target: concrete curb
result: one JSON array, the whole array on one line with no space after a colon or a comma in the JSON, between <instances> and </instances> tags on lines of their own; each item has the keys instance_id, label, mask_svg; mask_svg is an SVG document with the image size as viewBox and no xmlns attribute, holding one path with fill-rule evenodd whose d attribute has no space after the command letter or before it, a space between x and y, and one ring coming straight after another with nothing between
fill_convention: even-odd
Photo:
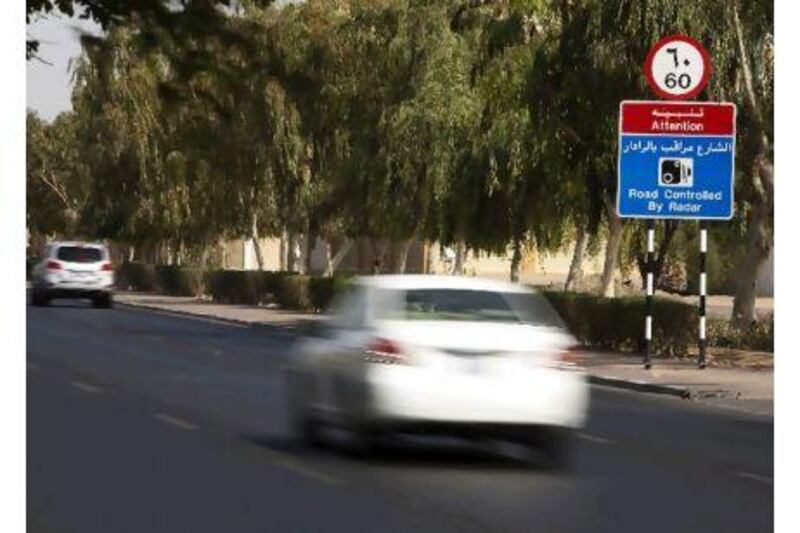
<instances>
[{"instance_id":1,"label":"concrete curb","mask_svg":"<svg viewBox=\"0 0 800 533\"><path fill-rule=\"evenodd\" d=\"M291 334L297 327L284 324L276 325L263 322L257 322L225 317L220 317L212 315L200 314L187 311L167 309L158 306L141 303L123 302L116 300L115 305L137 309L141 309L175 315L183 316L188 318L203 319L211 320L236 325L258 328L284 330L289 330L285 333Z\"/></svg>"},{"instance_id":2,"label":"concrete curb","mask_svg":"<svg viewBox=\"0 0 800 533\"><path fill-rule=\"evenodd\" d=\"M606 376L599 376L589 374L589 382L593 384L655 394L669 395L685 399L690 399L694 396L689 388L680 386L656 384L639 381L635 381Z\"/></svg>"}]
</instances>

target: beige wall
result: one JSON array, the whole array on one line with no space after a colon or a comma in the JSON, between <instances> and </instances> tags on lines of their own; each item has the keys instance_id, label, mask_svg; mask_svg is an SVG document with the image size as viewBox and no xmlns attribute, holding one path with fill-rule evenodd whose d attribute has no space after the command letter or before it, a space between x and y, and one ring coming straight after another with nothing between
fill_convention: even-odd
<instances>
[{"instance_id":1,"label":"beige wall","mask_svg":"<svg viewBox=\"0 0 800 533\"><path fill-rule=\"evenodd\" d=\"M520 275L522 282L541 284L565 282L571 260L572 250L568 248L561 252L553 254L539 254L534 251L524 254ZM435 243L425 245L417 241L409 248L406 273L421 273L426 271L426 254L430 254L430 273L445 274L452 272L453 261L448 259L441 253L439 244ZM498 279L509 279L511 256L510 249L506 254L498 255L468 253L465 263L465 274ZM369 239L358 239L336 269L341 272L372 273L375 256L373 245ZM247 240L233 240L226 243L227 267L233 269L258 269L256 256L251 242ZM279 270L281 239L277 238L261 239L265 270ZM327 262L325 243L322 239L318 239L312 252L312 273L320 273L325 270ZM392 272L403 244L399 243L385 243L384 260L381 267L383 272ZM601 274L603 258L599 256L584 259L584 275ZM331 256L335 255L343 241L338 239L331 244Z\"/></svg>"},{"instance_id":2,"label":"beige wall","mask_svg":"<svg viewBox=\"0 0 800 533\"><path fill-rule=\"evenodd\" d=\"M523 282L536 284L563 283L566 279L572 257L572 249L566 249L562 252L551 254L539 254L535 251L524 253L520 271L520 278ZM476 255L470 252L465 263L464 274L499 279L509 279L512 252L510 248L506 253L501 255L495 254L491 255L483 253ZM454 261L447 261L440 252L438 244L434 244L429 247L432 256L431 273L448 273L452 271ZM584 276L602 273L603 258L599 257L585 257L583 266Z\"/></svg>"}]
</instances>

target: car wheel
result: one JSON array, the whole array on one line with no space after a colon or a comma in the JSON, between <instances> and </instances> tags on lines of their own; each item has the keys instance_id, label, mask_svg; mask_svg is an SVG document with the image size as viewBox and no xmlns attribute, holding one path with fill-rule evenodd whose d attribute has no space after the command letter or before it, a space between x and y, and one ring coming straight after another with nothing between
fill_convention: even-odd
<instances>
[{"instance_id":1,"label":"car wheel","mask_svg":"<svg viewBox=\"0 0 800 533\"><path fill-rule=\"evenodd\" d=\"M48 306L50 300L48 296L44 291L40 290L34 290L32 296L32 305L37 306Z\"/></svg>"},{"instance_id":2,"label":"car wheel","mask_svg":"<svg viewBox=\"0 0 800 533\"><path fill-rule=\"evenodd\" d=\"M358 425L350 427L351 441L351 450L356 456L365 458L378 457L384 454L387 450L387 443L389 439L389 434L379 428L368 426L359 426Z\"/></svg>"},{"instance_id":3,"label":"car wheel","mask_svg":"<svg viewBox=\"0 0 800 533\"><path fill-rule=\"evenodd\" d=\"M299 377L290 373L287 378L289 412L292 427L295 434L303 444L315 447L321 447L324 443L322 436L322 428L320 422L315 419L308 411L303 400L303 392Z\"/></svg>"},{"instance_id":4,"label":"car wheel","mask_svg":"<svg viewBox=\"0 0 800 533\"><path fill-rule=\"evenodd\" d=\"M527 444L533 447L543 461L538 463L549 470L558 471L568 470L572 463L574 458L574 440L573 431L567 428L542 428L534 431Z\"/></svg>"},{"instance_id":5,"label":"car wheel","mask_svg":"<svg viewBox=\"0 0 800 533\"><path fill-rule=\"evenodd\" d=\"M103 295L93 298L92 303L95 308L100 308L107 309L113 307L113 298L111 294L103 294Z\"/></svg>"}]
</instances>

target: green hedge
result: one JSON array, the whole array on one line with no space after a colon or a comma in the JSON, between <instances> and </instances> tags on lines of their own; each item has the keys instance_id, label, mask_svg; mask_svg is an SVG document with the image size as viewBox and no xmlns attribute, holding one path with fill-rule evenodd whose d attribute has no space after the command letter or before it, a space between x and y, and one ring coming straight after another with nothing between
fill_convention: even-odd
<instances>
[{"instance_id":1,"label":"green hedge","mask_svg":"<svg viewBox=\"0 0 800 533\"><path fill-rule=\"evenodd\" d=\"M278 282L276 296L278 304L283 308L288 310L307 311L313 310L314 306L311 299L311 276L295 274L281 278Z\"/></svg>"},{"instance_id":2,"label":"green hedge","mask_svg":"<svg viewBox=\"0 0 800 533\"><path fill-rule=\"evenodd\" d=\"M206 291L216 302L234 304L258 305L260 298L258 272L244 271L225 271L221 270L209 272L206 276Z\"/></svg>"},{"instance_id":3,"label":"green hedge","mask_svg":"<svg viewBox=\"0 0 800 533\"><path fill-rule=\"evenodd\" d=\"M204 290L204 277L201 269L194 267L184 267L160 265L155 267L155 271L157 283L160 292L171 295L182 296L197 296L203 294Z\"/></svg>"},{"instance_id":4,"label":"green hedge","mask_svg":"<svg viewBox=\"0 0 800 533\"><path fill-rule=\"evenodd\" d=\"M206 292L216 301L222 303L256 305L276 300L279 289L280 280L292 274L291 272L282 272L218 270L206 273Z\"/></svg>"},{"instance_id":5,"label":"green hedge","mask_svg":"<svg viewBox=\"0 0 800 533\"><path fill-rule=\"evenodd\" d=\"M581 293L547 291L542 292L560 315L575 337L584 345L619 351L639 351L643 349L645 316L645 303L643 297L607 298ZM697 319L697 311L694 306L668 299L654 298L653 305L653 339L652 350L654 355L686 355L689 347L696 343Z\"/></svg>"},{"instance_id":6,"label":"green hedge","mask_svg":"<svg viewBox=\"0 0 800 533\"><path fill-rule=\"evenodd\" d=\"M302 311L322 311L328 306L333 297L349 280L351 276L337 276L333 278L315 277L282 271L273 272L220 270L211 272L206 275L206 292L216 301L222 303L254 305L267 302L274 302L284 309Z\"/></svg>"},{"instance_id":7,"label":"green hedge","mask_svg":"<svg viewBox=\"0 0 800 533\"><path fill-rule=\"evenodd\" d=\"M342 275L329 278L311 278L309 287L311 304L315 312L320 312L328 308L334 296L343 290L352 280L352 275Z\"/></svg>"},{"instance_id":8,"label":"green hedge","mask_svg":"<svg viewBox=\"0 0 800 533\"><path fill-rule=\"evenodd\" d=\"M125 290L131 290L139 292L158 292L166 294L184 296L195 296L203 293L204 283L202 271L198 268L148 264L133 262L118 264L115 270L115 284L118 289Z\"/></svg>"},{"instance_id":9,"label":"green hedge","mask_svg":"<svg viewBox=\"0 0 800 533\"><path fill-rule=\"evenodd\" d=\"M118 289L125 290L131 290L139 292L155 292L159 291L158 278L155 265L150 264L131 262L118 265L115 270L115 284Z\"/></svg>"},{"instance_id":10,"label":"green hedge","mask_svg":"<svg viewBox=\"0 0 800 533\"><path fill-rule=\"evenodd\" d=\"M724 348L770 352L774 351L774 318L771 314L768 318L756 321L745 327L738 327L725 320L713 319L708 321L707 336L709 346Z\"/></svg>"}]
</instances>

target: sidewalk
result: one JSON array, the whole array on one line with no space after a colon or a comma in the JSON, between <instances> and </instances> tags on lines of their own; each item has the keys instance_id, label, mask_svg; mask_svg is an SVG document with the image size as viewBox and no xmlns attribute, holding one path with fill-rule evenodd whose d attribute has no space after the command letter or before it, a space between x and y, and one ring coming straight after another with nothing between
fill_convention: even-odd
<instances>
[{"instance_id":1,"label":"sidewalk","mask_svg":"<svg viewBox=\"0 0 800 533\"><path fill-rule=\"evenodd\" d=\"M172 296L147 293L121 292L115 292L115 302L119 304L177 314L202 317L245 325L255 326L296 327L308 322L321 319L323 316L289 311L273 308L246 305L220 304L193 297Z\"/></svg>"},{"instance_id":2,"label":"sidewalk","mask_svg":"<svg viewBox=\"0 0 800 533\"><path fill-rule=\"evenodd\" d=\"M576 363L587 370L592 383L658 394L664 394L739 409L753 413L772 416L774 395L773 368L758 369L717 366L711 360L707 369L699 370L694 359L653 359L651 370L644 370L640 356L618 354L586 353Z\"/></svg>"},{"instance_id":3,"label":"sidewalk","mask_svg":"<svg viewBox=\"0 0 800 533\"><path fill-rule=\"evenodd\" d=\"M773 373L770 354L728 351L718 351L718 357L709 356L709 368L699 371L694 360L654 359L651 370L644 370L639 355L587 352L581 355L575 362L587 371L592 382L596 384L655 394L664 394L738 409L753 413L771 416L773 411ZM218 304L192 297L180 297L151 294L118 292L115 296L118 304L172 313L224 321L241 325L274 327L284 329L293 329L306 323L323 318L323 316L255 306Z\"/></svg>"}]
</instances>

